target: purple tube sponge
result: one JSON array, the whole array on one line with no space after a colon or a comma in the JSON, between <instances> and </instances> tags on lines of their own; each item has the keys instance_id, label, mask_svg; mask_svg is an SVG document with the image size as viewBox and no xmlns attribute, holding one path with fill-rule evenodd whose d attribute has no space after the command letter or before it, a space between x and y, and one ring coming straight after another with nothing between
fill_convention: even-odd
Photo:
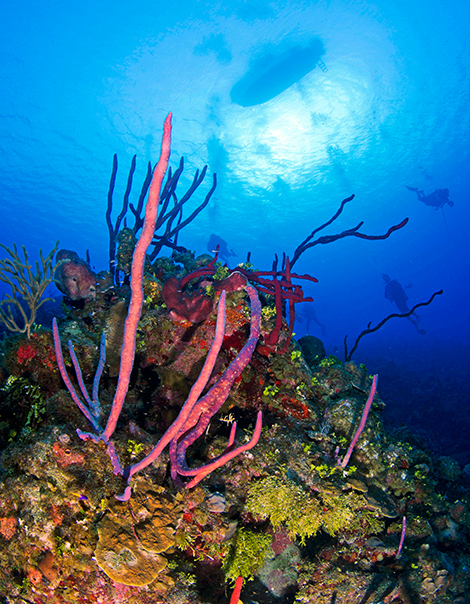
<instances>
[{"instance_id":1,"label":"purple tube sponge","mask_svg":"<svg viewBox=\"0 0 470 604\"><path fill-rule=\"evenodd\" d=\"M370 392L365 405L359 426L351 442L347 452L344 458L340 464L342 468L346 467L348 463L354 448L365 426L369 411L371 407L373 399L375 395L377 389L378 375L374 375L372 384Z\"/></svg>"}]
</instances>

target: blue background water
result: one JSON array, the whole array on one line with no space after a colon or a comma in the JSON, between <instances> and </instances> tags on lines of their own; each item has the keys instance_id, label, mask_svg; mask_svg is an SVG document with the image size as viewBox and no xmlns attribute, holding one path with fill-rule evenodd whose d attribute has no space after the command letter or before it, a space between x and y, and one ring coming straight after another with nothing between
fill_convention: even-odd
<instances>
[{"instance_id":1,"label":"blue background water","mask_svg":"<svg viewBox=\"0 0 470 604\"><path fill-rule=\"evenodd\" d=\"M106 195L114 152L120 160L115 199L119 206L132 156L137 153L136 196L148 162L157 160L163 120L169 110L175 114L171 164L186 158L184 186L205 163L218 174L219 186L207 209L184 231L179 243L203 253L212 232L224 238L242 262L250 249L255 268L270 269L274 253L290 254L311 230L331 217L344 197L357 194L338 221L324 233L336 233L364 221L363 232L379 235L408 215L409 224L386 241L372 242L349 238L305 252L295 271L315 275L320 281L305 287L326 330L326 351L342 356L344 334L352 343L359 332L397 309L384 298L383 271L407 286L411 304L427 300L434 291L444 288L445 293L419 312L427 335L421 336L406 319L396 319L363 340L353 359L380 374L379 392L387 403L386 418L392 424L408 423L443 453L456 455L462 463L470 463L468 379L469 355L469 202L470 6L468 2L390 0L374 3L362 1L303 2L299 1L133 2L83 0L75 3L17 0L0 8L0 242L24 244L34 258L40 248L48 252L55 242L84 256L88 248L95 270L107 269ZM316 35L324 42L326 73L317 68L272 101L245 109L231 102L230 89L247 72L253 59L275 47L307 44ZM427 191L448 186L455 207L436 211L418 201L403 185L417 186ZM192 203L199 203L209 187L209 178ZM305 322L296 324L297 336L305 334ZM313 325L310 334L321 336L321 329Z\"/></svg>"}]
</instances>

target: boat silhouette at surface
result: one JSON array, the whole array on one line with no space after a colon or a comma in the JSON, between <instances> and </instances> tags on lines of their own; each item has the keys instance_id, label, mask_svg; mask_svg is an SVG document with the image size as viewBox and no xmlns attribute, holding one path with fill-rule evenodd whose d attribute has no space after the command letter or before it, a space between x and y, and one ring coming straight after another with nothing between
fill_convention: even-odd
<instances>
[{"instance_id":1,"label":"boat silhouette at surface","mask_svg":"<svg viewBox=\"0 0 470 604\"><path fill-rule=\"evenodd\" d=\"M308 46L304 47L299 44L281 52L270 51L255 59L248 71L233 87L230 94L232 102L244 107L248 107L262 104L274 98L302 79L318 65L323 72L328 70L321 58L325 52L323 42L318 38L314 38Z\"/></svg>"}]
</instances>

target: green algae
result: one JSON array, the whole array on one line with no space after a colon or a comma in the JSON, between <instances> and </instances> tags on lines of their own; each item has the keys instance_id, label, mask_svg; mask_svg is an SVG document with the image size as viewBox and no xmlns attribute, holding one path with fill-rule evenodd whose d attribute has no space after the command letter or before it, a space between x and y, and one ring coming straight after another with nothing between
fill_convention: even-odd
<instances>
[{"instance_id":1,"label":"green algae","mask_svg":"<svg viewBox=\"0 0 470 604\"><path fill-rule=\"evenodd\" d=\"M306 538L316 534L322 524L322 514L320 502L307 494L301 487L286 479L274 476L263 479L255 483L249 488L246 509L257 517L269 519L274 529L285 526L292 537L299 538L300 542L304 543Z\"/></svg>"},{"instance_id":2,"label":"green algae","mask_svg":"<svg viewBox=\"0 0 470 604\"><path fill-rule=\"evenodd\" d=\"M252 579L257 572L261 567L268 553L272 552L270 546L273 538L270 535L241 528L237 532L233 540L232 548L229 554L224 560L223 565L223 569L228 580L235 581L240 575L245 579Z\"/></svg>"}]
</instances>

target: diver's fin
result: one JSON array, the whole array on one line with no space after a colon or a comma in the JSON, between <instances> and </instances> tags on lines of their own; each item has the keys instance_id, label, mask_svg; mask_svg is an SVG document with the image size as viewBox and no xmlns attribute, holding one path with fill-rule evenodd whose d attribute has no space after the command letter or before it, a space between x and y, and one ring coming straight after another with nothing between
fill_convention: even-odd
<instances>
[{"instance_id":1,"label":"diver's fin","mask_svg":"<svg viewBox=\"0 0 470 604\"><path fill-rule=\"evenodd\" d=\"M418 188L412 187L410 187L406 185L405 186L409 191L416 192L418 191Z\"/></svg>"}]
</instances>

